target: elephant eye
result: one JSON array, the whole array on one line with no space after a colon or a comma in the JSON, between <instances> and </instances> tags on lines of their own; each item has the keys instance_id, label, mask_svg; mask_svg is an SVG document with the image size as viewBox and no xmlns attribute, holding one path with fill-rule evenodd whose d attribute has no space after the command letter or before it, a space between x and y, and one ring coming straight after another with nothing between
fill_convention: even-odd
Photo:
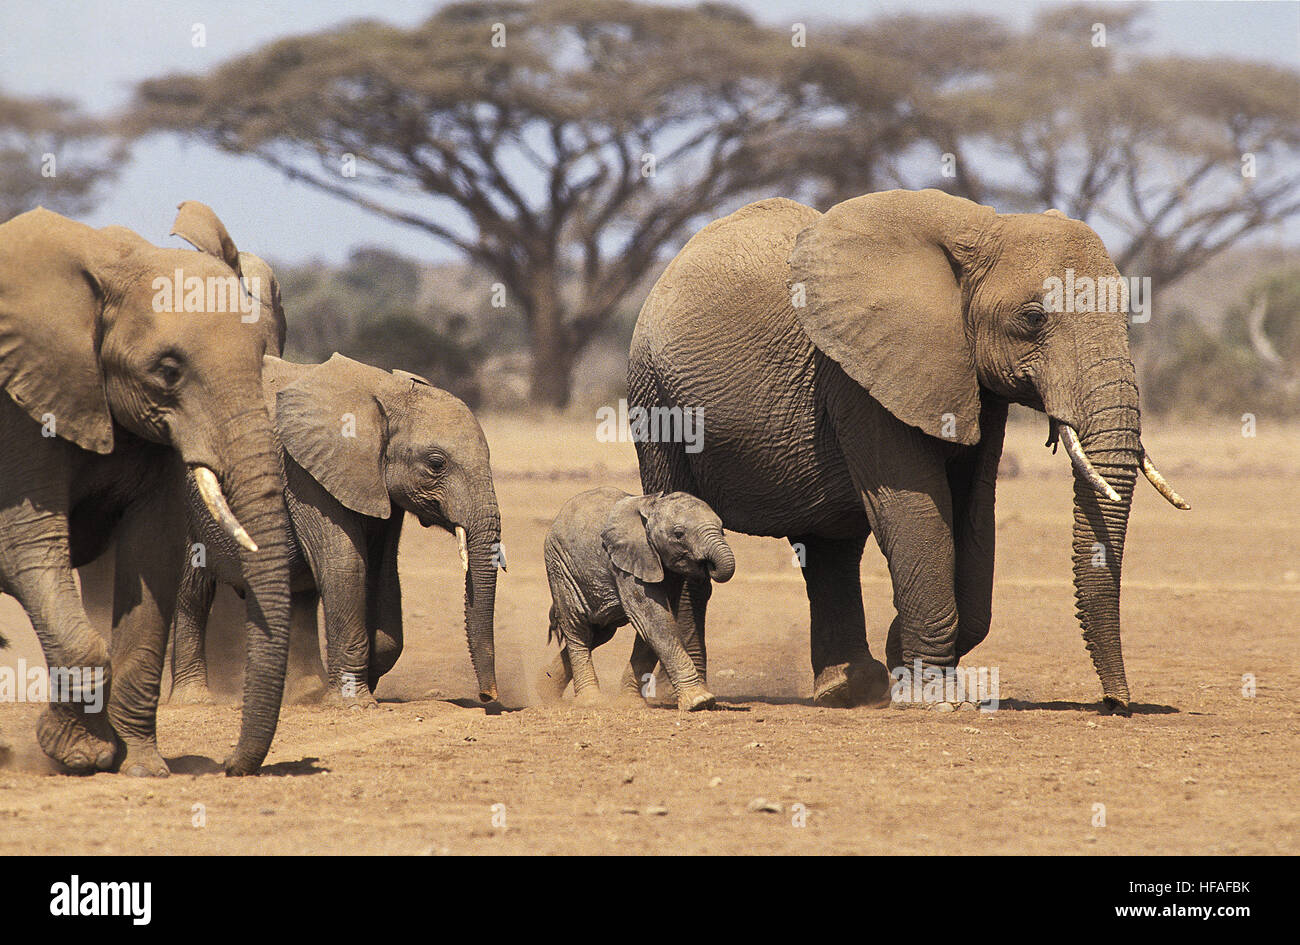
<instances>
[{"instance_id":1,"label":"elephant eye","mask_svg":"<svg viewBox=\"0 0 1300 945\"><path fill-rule=\"evenodd\" d=\"M445 455L440 452L435 451L430 453L427 458L427 462L430 468L434 470L440 470L444 468L447 461Z\"/></svg>"},{"instance_id":2,"label":"elephant eye","mask_svg":"<svg viewBox=\"0 0 1300 945\"><path fill-rule=\"evenodd\" d=\"M182 361L173 355L164 355L158 359L152 371L153 375L164 388L170 390L176 387L180 382L183 376Z\"/></svg>"},{"instance_id":3,"label":"elephant eye","mask_svg":"<svg viewBox=\"0 0 1300 945\"><path fill-rule=\"evenodd\" d=\"M683 539L686 535L686 529L681 525L674 527L673 534L676 539Z\"/></svg>"},{"instance_id":4,"label":"elephant eye","mask_svg":"<svg viewBox=\"0 0 1300 945\"><path fill-rule=\"evenodd\" d=\"M1035 306L1025 310L1024 317L1026 324L1032 329L1040 329L1047 322L1047 315L1044 310Z\"/></svg>"}]
</instances>

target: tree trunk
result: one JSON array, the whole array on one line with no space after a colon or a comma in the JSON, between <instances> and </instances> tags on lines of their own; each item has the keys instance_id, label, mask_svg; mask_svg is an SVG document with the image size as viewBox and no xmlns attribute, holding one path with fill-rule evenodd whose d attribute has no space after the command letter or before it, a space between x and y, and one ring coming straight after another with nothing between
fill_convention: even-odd
<instances>
[{"instance_id":1,"label":"tree trunk","mask_svg":"<svg viewBox=\"0 0 1300 945\"><path fill-rule=\"evenodd\" d=\"M529 307L532 350L531 356L530 397L534 405L564 409L570 402L572 370L577 354L577 343L563 320L563 310L554 273L548 269L534 276Z\"/></svg>"}]
</instances>

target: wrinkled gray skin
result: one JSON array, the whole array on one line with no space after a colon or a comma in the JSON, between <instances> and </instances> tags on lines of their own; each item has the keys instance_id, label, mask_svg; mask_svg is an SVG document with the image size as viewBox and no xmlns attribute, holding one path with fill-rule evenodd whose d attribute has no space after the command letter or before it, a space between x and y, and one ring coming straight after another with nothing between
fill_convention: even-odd
<instances>
[{"instance_id":1,"label":"wrinkled gray skin","mask_svg":"<svg viewBox=\"0 0 1300 945\"><path fill-rule=\"evenodd\" d=\"M98 669L109 686L105 711L88 713L77 703L51 703L38 722L37 739L45 753L77 773L115 768L136 775L165 776L169 771L156 745L156 707L185 529L182 493L186 469L210 469L237 520L258 547L239 552L247 587L248 652L242 725L238 744L225 766L229 774L256 773L276 731L288 641L287 521L270 421L259 393L266 340L264 326L241 319L240 256L219 220L202 204L187 203L177 219L210 236L216 253L160 248L121 226L95 230L39 208L0 226L0 422L0 588L20 601L32 621L49 667ZM89 623L72 569L96 559L116 543L111 650ZM202 291L195 311L167 312L158 300L157 279L174 280L177 272L227 289L220 298Z\"/></svg>"},{"instance_id":2,"label":"wrinkled gray skin","mask_svg":"<svg viewBox=\"0 0 1300 945\"><path fill-rule=\"evenodd\" d=\"M594 703L600 696L590 652L611 638L617 628L630 622L637 633L633 662L622 679L623 694L639 698L642 694L640 680L661 660L684 712L712 708L716 699L707 689L703 626L694 625L704 614L675 611L671 605L686 580L726 582L734 575L735 560L717 515L702 501L684 493L632 496L613 488L599 488L577 495L562 507L545 539L544 558L552 597L549 636L564 647L537 684L543 698L558 699L572 678L578 703Z\"/></svg>"},{"instance_id":3,"label":"wrinkled gray skin","mask_svg":"<svg viewBox=\"0 0 1300 945\"><path fill-rule=\"evenodd\" d=\"M704 409L703 450L687 454L680 443L637 443L644 489L688 491L709 503L732 531L787 538L804 549L815 701L825 705L887 702L889 676L867 646L859 572L865 540L873 533L889 564L896 610L885 647L889 665L952 667L989 632L994 555L994 492L1009 401L1046 412L1055 431L1068 423L1119 501L1102 496L1075 467L1073 558L1078 617L1108 705L1126 713L1130 700L1120 646L1120 574L1130 499L1142 452L1138 397L1123 311L1044 312L1046 278L1119 276L1100 239L1088 226L1055 213L1007 215L937 191L895 191L854 198L823 213L785 199L762 200L709 225L689 241L651 290L634 330L629 363L629 402L638 405ZM677 607L703 613L709 588L704 581L687 581ZM1104 562L1094 566L1095 547L1105 548Z\"/></svg>"},{"instance_id":4,"label":"wrinkled gray skin","mask_svg":"<svg viewBox=\"0 0 1300 945\"><path fill-rule=\"evenodd\" d=\"M404 515L409 511L424 527L465 528L469 561L465 586L465 629L482 702L497 698L492 624L501 526L486 441L476 418L462 401L413 374L383 371L336 354L323 365L299 365L268 356L264 373L265 395L284 448L285 491L292 531L290 568L293 597L293 635L290 658L296 671L315 676L321 672L315 620L318 600L323 603L328 668L326 679L328 697L351 704L374 705L373 688L398 660L404 641L397 554ZM209 702L204 646L207 618L218 581L244 590L233 541L211 525L191 481L189 506L197 540L206 547L206 567L186 566L177 603L174 633L172 702Z\"/></svg>"}]
</instances>

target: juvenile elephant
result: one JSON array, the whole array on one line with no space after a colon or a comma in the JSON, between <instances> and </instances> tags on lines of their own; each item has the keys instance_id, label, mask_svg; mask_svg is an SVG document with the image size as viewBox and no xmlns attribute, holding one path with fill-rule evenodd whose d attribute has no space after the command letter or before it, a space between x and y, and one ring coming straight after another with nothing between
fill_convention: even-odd
<instances>
[{"instance_id":1,"label":"juvenile elephant","mask_svg":"<svg viewBox=\"0 0 1300 945\"><path fill-rule=\"evenodd\" d=\"M346 701L373 704L373 688L397 661L404 643L397 555L404 515L408 511L425 527L436 525L457 535L465 573L465 628L482 701L497 698L493 633L496 569L506 565L500 544L500 521L485 436L465 403L413 374L383 371L336 354L323 365L302 365L267 356L263 377L265 397L283 446L284 489L291 525L290 568L293 597L293 646L304 669L319 667L315 618L318 600L323 603L330 694ZM196 540L204 547L203 567L186 567L178 599L173 637L173 701L205 701L208 697L204 642L207 619L218 581L244 589L234 545L204 514L199 495L191 487L190 506Z\"/></svg>"},{"instance_id":2,"label":"juvenile elephant","mask_svg":"<svg viewBox=\"0 0 1300 945\"><path fill-rule=\"evenodd\" d=\"M539 681L538 689L547 698L559 698L572 678L578 703L591 703L600 697L598 683L589 653L612 638L616 629L630 622L643 649L626 671L621 685L626 695L639 696L642 673L653 671L656 660L660 660L677 694L679 708L687 712L714 707L715 697L707 690L702 609L693 613L677 611L671 607L686 579L726 582L734 575L735 560L717 515L702 501L684 493L630 496L614 488L599 488L577 495L562 507L544 541L544 559L553 601L550 613L549 639L562 643L560 654Z\"/></svg>"},{"instance_id":3,"label":"juvenile elephant","mask_svg":"<svg viewBox=\"0 0 1300 945\"><path fill-rule=\"evenodd\" d=\"M952 667L987 635L990 622L994 551L994 490L1009 402L1045 412L1075 467L1073 557L1078 616L1108 704L1126 712L1130 699L1120 648L1120 574L1133 483L1140 468L1172 503L1185 507L1145 458L1124 306L1099 304L1101 287L1118 289L1119 274L1096 233L1059 213L1008 214L933 190L875 193L845 201L823 214L787 199L763 200L712 223L691 239L651 289L634 330L629 362L629 401L637 406L703 410L703 450L688 453L679 442L637 442L644 489L689 491L715 507L728 529L785 538L801 547L810 609L814 699L829 706L886 700L890 677L867 646L858 567L866 539L873 533L889 564L897 613L885 644L889 665ZM678 607L692 612L706 608L707 583L686 581Z\"/></svg>"},{"instance_id":4,"label":"juvenile elephant","mask_svg":"<svg viewBox=\"0 0 1300 945\"><path fill-rule=\"evenodd\" d=\"M6 392L0 407L0 588L19 599L33 623L52 676L81 681L43 712L36 733L43 751L76 772L119 768L130 773L162 776L169 773L156 744L156 711L167 628L170 624L185 532L184 483L187 469L228 532L239 536L238 556L247 588L248 657L240 739L225 768L232 775L257 771L276 729L283 684L289 620L287 521L272 427L260 395L262 361L267 345L260 307L231 238L212 215L220 255L157 247L121 226L96 230L39 208L0 225L0 384ZM114 541L117 545L111 652L87 619L72 569L99 557ZM106 709L88 711L99 699L87 690L107 686Z\"/></svg>"}]
</instances>

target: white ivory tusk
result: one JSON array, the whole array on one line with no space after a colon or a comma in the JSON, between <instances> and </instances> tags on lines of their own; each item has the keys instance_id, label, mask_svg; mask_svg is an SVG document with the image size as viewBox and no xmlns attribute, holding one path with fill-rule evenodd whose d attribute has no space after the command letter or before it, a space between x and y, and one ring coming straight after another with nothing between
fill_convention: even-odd
<instances>
[{"instance_id":1,"label":"white ivory tusk","mask_svg":"<svg viewBox=\"0 0 1300 945\"><path fill-rule=\"evenodd\" d=\"M1121 497L1104 479L1092 465L1080 443L1076 432L1069 424L1059 423L1060 438L1075 469L1095 490L1115 502L1122 501Z\"/></svg>"},{"instance_id":2,"label":"white ivory tusk","mask_svg":"<svg viewBox=\"0 0 1300 945\"><path fill-rule=\"evenodd\" d=\"M204 466L194 466L193 473L197 487L205 505L212 516L222 528L242 547L254 553L260 549L236 518L226 501L214 471Z\"/></svg>"},{"instance_id":3,"label":"white ivory tusk","mask_svg":"<svg viewBox=\"0 0 1300 945\"><path fill-rule=\"evenodd\" d=\"M1157 491L1172 505L1183 510L1189 510L1190 506L1168 483L1152 463L1143 448L1141 467L1143 473Z\"/></svg>"},{"instance_id":4,"label":"white ivory tusk","mask_svg":"<svg viewBox=\"0 0 1300 945\"><path fill-rule=\"evenodd\" d=\"M467 536L464 528L458 525L455 529L455 533L458 541L460 558L462 563L463 570L467 573L469 569L469 558L467 546Z\"/></svg>"}]
</instances>

